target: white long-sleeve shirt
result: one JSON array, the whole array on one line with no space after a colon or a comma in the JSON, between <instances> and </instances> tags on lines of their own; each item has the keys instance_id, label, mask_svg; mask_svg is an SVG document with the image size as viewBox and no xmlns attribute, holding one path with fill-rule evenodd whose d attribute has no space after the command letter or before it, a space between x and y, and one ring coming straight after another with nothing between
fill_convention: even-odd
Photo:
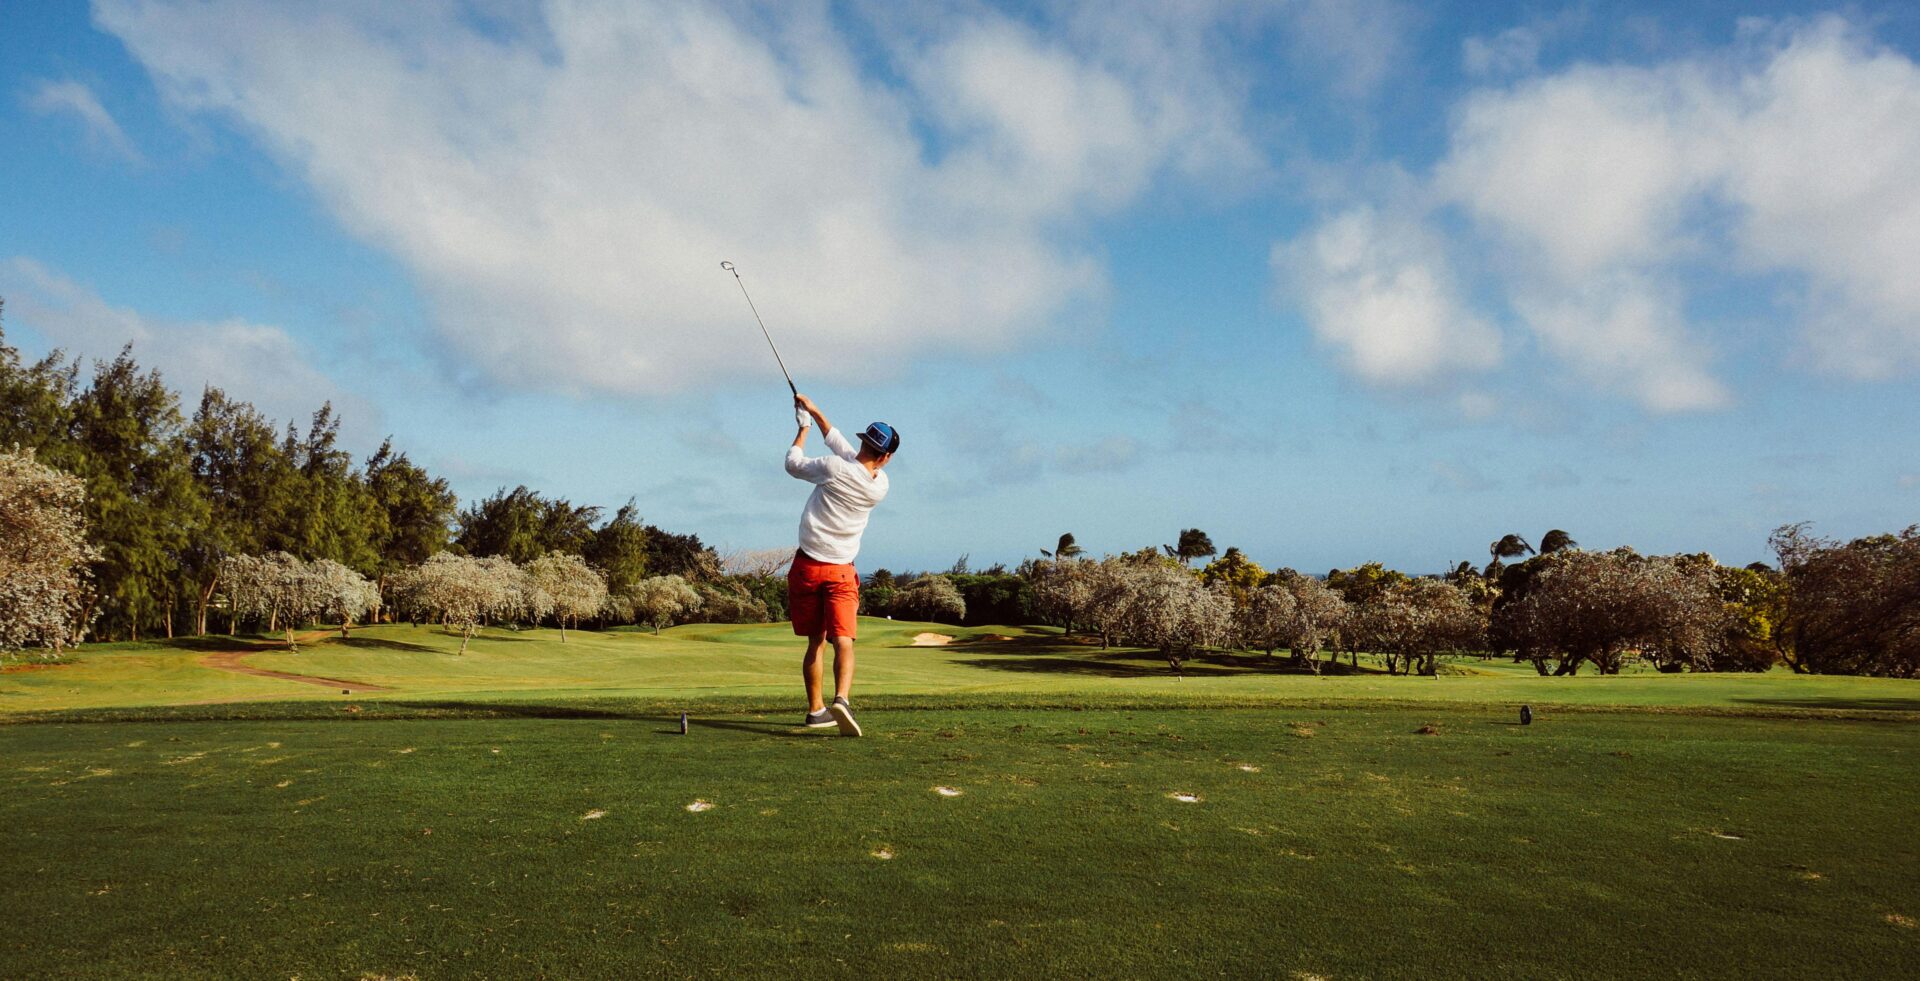
<instances>
[{"instance_id":1,"label":"white long-sleeve shirt","mask_svg":"<svg viewBox=\"0 0 1920 981\"><path fill-rule=\"evenodd\" d=\"M788 474L816 485L805 507L799 528L799 548L816 561L833 564L849 564L854 561L872 509L888 494L889 484L885 471L871 472L858 461L858 452L838 429L828 429L823 438L832 455L807 458L799 446L791 446L784 463Z\"/></svg>"}]
</instances>

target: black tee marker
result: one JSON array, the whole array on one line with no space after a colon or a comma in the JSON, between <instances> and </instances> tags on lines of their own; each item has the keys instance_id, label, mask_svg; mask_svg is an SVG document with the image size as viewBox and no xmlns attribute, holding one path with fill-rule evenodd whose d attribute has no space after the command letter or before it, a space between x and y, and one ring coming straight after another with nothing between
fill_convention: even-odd
<instances>
[{"instance_id":1,"label":"black tee marker","mask_svg":"<svg viewBox=\"0 0 1920 981\"><path fill-rule=\"evenodd\" d=\"M1520 723L1523 725L1530 725L1533 719L1533 713L1529 705L1523 705L1520 709Z\"/></svg>"},{"instance_id":2,"label":"black tee marker","mask_svg":"<svg viewBox=\"0 0 1920 981\"><path fill-rule=\"evenodd\" d=\"M680 734L684 735L688 734L689 728L687 713L682 712L680 716Z\"/></svg>"}]
</instances>

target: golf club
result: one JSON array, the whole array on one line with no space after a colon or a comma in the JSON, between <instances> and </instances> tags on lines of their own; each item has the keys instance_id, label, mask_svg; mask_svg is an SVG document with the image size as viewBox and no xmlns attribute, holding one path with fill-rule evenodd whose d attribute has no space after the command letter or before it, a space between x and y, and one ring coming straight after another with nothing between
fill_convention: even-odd
<instances>
[{"instance_id":1,"label":"golf club","mask_svg":"<svg viewBox=\"0 0 1920 981\"><path fill-rule=\"evenodd\" d=\"M723 261L719 265L734 276L762 332L774 354L793 394L797 396L797 390L780 354L754 304L735 265L730 261Z\"/></svg>"}]
</instances>

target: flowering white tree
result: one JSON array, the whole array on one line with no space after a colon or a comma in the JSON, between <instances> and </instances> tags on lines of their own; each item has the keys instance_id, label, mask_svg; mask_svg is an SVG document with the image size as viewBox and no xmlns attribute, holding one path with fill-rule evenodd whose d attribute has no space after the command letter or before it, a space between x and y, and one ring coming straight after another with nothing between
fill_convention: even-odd
<instances>
[{"instance_id":1,"label":"flowering white tree","mask_svg":"<svg viewBox=\"0 0 1920 981\"><path fill-rule=\"evenodd\" d=\"M1092 570L1096 564L1087 560L1058 556L1049 561L1035 563L1030 573L1036 609L1045 620L1061 625L1066 634L1071 634L1077 621L1084 623L1085 613L1094 599L1095 585ZM1070 536L1062 536L1066 545L1071 546Z\"/></svg>"},{"instance_id":2,"label":"flowering white tree","mask_svg":"<svg viewBox=\"0 0 1920 981\"><path fill-rule=\"evenodd\" d=\"M369 615L381 606L381 598L377 585L358 573L336 562L323 559L310 563L310 571L317 578L321 594L321 616L339 621L343 639L350 635L350 624L356 619Z\"/></svg>"},{"instance_id":3,"label":"flowering white tree","mask_svg":"<svg viewBox=\"0 0 1920 981\"><path fill-rule=\"evenodd\" d=\"M318 563L307 563L285 552L277 552L264 556L231 556L221 560L220 575L235 619L264 620L267 632L284 627L289 650L298 650L294 632L299 625L326 613L331 596L327 576Z\"/></svg>"},{"instance_id":4,"label":"flowering white tree","mask_svg":"<svg viewBox=\"0 0 1920 981\"><path fill-rule=\"evenodd\" d=\"M1241 643L1250 647L1264 650L1270 656L1277 647L1286 645L1286 625L1295 618L1296 604L1293 595L1279 582L1269 582L1248 592L1246 604L1235 612L1235 629Z\"/></svg>"},{"instance_id":5,"label":"flowering white tree","mask_svg":"<svg viewBox=\"0 0 1920 981\"><path fill-rule=\"evenodd\" d=\"M483 560L441 552L420 565L396 574L393 587L410 609L438 617L444 624L461 629L462 642L459 653L464 654L470 640L487 618L518 610L524 602L518 569L508 560Z\"/></svg>"},{"instance_id":6,"label":"flowering white tree","mask_svg":"<svg viewBox=\"0 0 1920 981\"><path fill-rule=\"evenodd\" d=\"M606 606L608 594L605 577L577 555L553 552L535 559L525 567L526 576L533 592L540 594L542 601L556 617L559 624L561 641L565 643L567 619L572 618L577 626L580 617L596 615Z\"/></svg>"},{"instance_id":7,"label":"flowering white tree","mask_svg":"<svg viewBox=\"0 0 1920 981\"><path fill-rule=\"evenodd\" d=\"M501 591L498 604L482 617L483 622L494 619L502 619L516 622L525 619L537 622L552 611L553 599L537 587L529 578L525 569L505 556L490 556L475 560L491 575Z\"/></svg>"},{"instance_id":8,"label":"flowering white tree","mask_svg":"<svg viewBox=\"0 0 1920 981\"><path fill-rule=\"evenodd\" d=\"M1405 673L1431 675L1437 672L1436 658L1439 653L1481 649L1486 641L1486 619L1480 610L1460 588L1443 580L1423 578L1392 585L1361 605L1355 617L1362 641L1385 658L1389 674L1395 673L1403 662Z\"/></svg>"},{"instance_id":9,"label":"flowering white tree","mask_svg":"<svg viewBox=\"0 0 1920 981\"><path fill-rule=\"evenodd\" d=\"M1177 673L1187 655L1196 648L1220 644L1227 640L1233 629L1233 603L1225 586L1210 589L1186 568L1163 562L1120 560L1118 581L1125 587L1116 631L1129 643L1158 649Z\"/></svg>"},{"instance_id":10,"label":"flowering white tree","mask_svg":"<svg viewBox=\"0 0 1920 981\"><path fill-rule=\"evenodd\" d=\"M646 578L635 583L628 592L628 598L641 621L650 624L657 635L662 627L670 624L678 617L699 608L702 602L700 595L682 576L667 575Z\"/></svg>"},{"instance_id":11,"label":"flowering white tree","mask_svg":"<svg viewBox=\"0 0 1920 981\"><path fill-rule=\"evenodd\" d=\"M0 454L0 652L36 647L50 649L57 658L62 647L77 640L85 626L91 579L89 564L99 556L85 541L84 486L79 479L37 463L30 452Z\"/></svg>"},{"instance_id":12,"label":"flowering white tree","mask_svg":"<svg viewBox=\"0 0 1920 981\"><path fill-rule=\"evenodd\" d=\"M890 608L903 618L958 623L964 620L967 611L964 598L951 579L944 575L926 575L918 578L896 592Z\"/></svg>"},{"instance_id":13,"label":"flowering white tree","mask_svg":"<svg viewBox=\"0 0 1920 981\"><path fill-rule=\"evenodd\" d=\"M1313 656L1349 617L1348 605L1339 593L1320 580L1288 570L1282 570L1277 577L1275 585L1286 591L1292 600L1291 607L1279 622L1279 642L1289 648L1296 660L1319 671L1319 663Z\"/></svg>"}]
</instances>

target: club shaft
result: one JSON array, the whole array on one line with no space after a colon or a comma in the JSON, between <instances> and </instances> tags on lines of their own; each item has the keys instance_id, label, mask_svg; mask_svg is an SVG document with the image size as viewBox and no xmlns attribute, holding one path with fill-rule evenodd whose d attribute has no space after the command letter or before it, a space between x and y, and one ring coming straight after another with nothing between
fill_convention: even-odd
<instances>
[{"instance_id":1,"label":"club shaft","mask_svg":"<svg viewBox=\"0 0 1920 981\"><path fill-rule=\"evenodd\" d=\"M763 334L773 352L791 391L797 396L797 388L784 364L784 361L770 335L739 273L731 262L722 264L733 275Z\"/></svg>"}]
</instances>

